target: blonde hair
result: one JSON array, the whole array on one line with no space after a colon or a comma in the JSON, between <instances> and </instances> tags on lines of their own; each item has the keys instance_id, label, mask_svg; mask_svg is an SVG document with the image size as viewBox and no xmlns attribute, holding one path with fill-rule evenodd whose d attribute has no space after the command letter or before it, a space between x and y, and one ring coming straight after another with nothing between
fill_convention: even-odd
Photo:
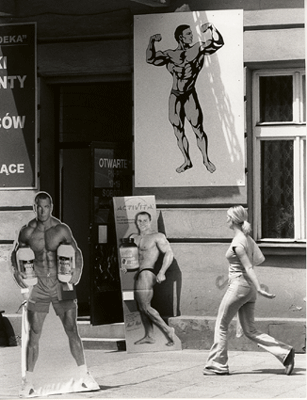
<instances>
[{"instance_id":1,"label":"blonde hair","mask_svg":"<svg viewBox=\"0 0 307 400\"><path fill-rule=\"evenodd\" d=\"M247 220L248 216L247 212L243 206L239 205L238 206L234 206L228 209L227 214L231 219L233 223L237 225L241 225L243 233L246 235L250 233L251 231L251 226L249 222Z\"/></svg>"}]
</instances>

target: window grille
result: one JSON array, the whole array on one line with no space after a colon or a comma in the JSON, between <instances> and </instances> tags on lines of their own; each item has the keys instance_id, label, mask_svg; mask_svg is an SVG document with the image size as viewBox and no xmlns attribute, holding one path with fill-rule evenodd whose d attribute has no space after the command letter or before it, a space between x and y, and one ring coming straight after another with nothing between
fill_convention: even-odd
<instances>
[{"instance_id":1,"label":"window grille","mask_svg":"<svg viewBox=\"0 0 307 400\"><path fill-rule=\"evenodd\" d=\"M303 69L295 70L271 70L255 71L253 78L253 138L254 170L253 174L254 196L254 236L257 240L270 241L306 241L306 235L306 123L306 88L305 73Z\"/></svg>"},{"instance_id":2,"label":"window grille","mask_svg":"<svg viewBox=\"0 0 307 400\"><path fill-rule=\"evenodd\" d=\"M269 238L293 238L294 234L293 183L293 141L282 140L284 141L262 141L261 146L261 156L262 164L261 168L262 196L261 204L262 216L262 236Z\"/></svg>"}]
</instances>

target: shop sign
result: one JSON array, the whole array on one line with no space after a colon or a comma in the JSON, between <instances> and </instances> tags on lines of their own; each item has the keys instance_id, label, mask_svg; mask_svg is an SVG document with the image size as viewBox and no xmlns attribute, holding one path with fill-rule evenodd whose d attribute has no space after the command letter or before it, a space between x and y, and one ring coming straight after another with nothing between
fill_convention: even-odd
<instances>
[{"instance_id":1,"label":"shop sign","mask_svg":"<svg viewBox=\"0 0 307 400\"><path fill-rule=\"evenodd\" d=\"M0 149L0 189L32 188L36 188L37 152L37 121L36 88L37 84L36 75L36 23L26 24L8 24L0 25Z\"/></svg>"},{"instance_id":2,"label":"shop sign","mask_svg":"<svg viewBox=\"0 0 307 400\"><path fill-rule=\"evenodd\" d=\"M131 166L131 162L127 156L127 151L123 149L117 149L113 148L107 149L101 149L95 148L95 167L94 188L103 188L104 197L108 197L119 196L123 194L123 182L128 174L130 174Z\"/></svg>"}]
</instances>

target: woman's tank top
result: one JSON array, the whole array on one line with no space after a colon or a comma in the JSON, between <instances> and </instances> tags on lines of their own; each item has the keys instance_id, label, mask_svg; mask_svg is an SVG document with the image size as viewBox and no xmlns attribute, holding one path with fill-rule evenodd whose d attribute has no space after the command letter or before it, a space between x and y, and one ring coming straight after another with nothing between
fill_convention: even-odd
<instances>
[{"instance_id":1,"label":"woman's tank top","mask_svg":"<svg viewBox=\"0 0 307 400\"><path fill-rule=\"evenodd\" d=\"M239 235L232 240L231 244L226 253L226 257L229 263L229 277L239 276L243 274L246 279L246 271L235 251L235 248L242 247L245 251L250 261L253 266L261 264L265 259L261 251L258 246L252 238L248 234L247 236L242 233L242 235Z\"/></svg>"}]
</instances>

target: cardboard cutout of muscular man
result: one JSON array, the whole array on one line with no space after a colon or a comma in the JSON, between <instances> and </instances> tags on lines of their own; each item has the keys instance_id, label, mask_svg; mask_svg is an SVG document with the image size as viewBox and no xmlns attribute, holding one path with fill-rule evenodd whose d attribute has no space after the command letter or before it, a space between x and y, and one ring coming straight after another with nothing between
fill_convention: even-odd
<instances>
[{"instance_id":1,"label":"cardboard cutout of muscular man","mask_svg":"<svg viewBox=\"0 0 307 400\"><path fill-rule=\"evenodd\" d=\"M157 66L166 66L173 79L172 89L169 98L169 120L173 127L174 133L176 137L178 146L184 157L184 163L175 170L179 173L183 172L193 166L189 153L189 144L185 134L184 123L186 118L190 123L197 140L197 145L202 154L203 159L203 163L209 172L213 173L216 169L215 165L209 160L208 153L208 139L203 127L203 115L196 91L195 85L198 76L204 64L204 59L206 55L210 55L214 53L224 45L224 41L221 34L212 23L206 23L201 26L201 33L211 32L211 38L203 42L198 42L193 45L193 35L189 25L179 25L176 29L174 34L175 38L178 43L178 47L173 50L157 51L154 44L162 40L161 34L156 34L150 37L146 53L146 59L147 63Z\"/></svg>"},{"instance_id":2,"label":"cardboard cutout of muscular man","mask_svg":"<svg viewBox=\"0 0 307 400\"><path fill-rule=\"evenodd\" d=\"M137 213L135 220L139 233L130 235L138 247L139 267L135 279L135 297L137 301L142 320L145 330L145 336L133 343L137 345L146 343L151 344L155 343L155 339L153 335L153 324L157 325L167 338L167 346L173 346L175 338L174 328L168 326L161 317L158 311L151 306L151 301L154 294L154 287L156 283L160 284L166 280L165 273L170 266L173 260L173 253L170 245L164 234L159 232L154 231L151 227L151 216L147 211ZM156 277L154 270L155 264L161 252L163 255L163 263Z\"/></svg>"},{"instance_id":3,"label":"cardboard cutout of muscular man","mask_svg":"<svg viewBox=\"0 0 307 400\"><path fill-rule=\"evenodd\" d=\"M33 383L33 374L39 353L39 343L45 319L49 311L50 302L61 321L68 338L71 353L77 364L80 376L82 390L99 390L100 387L89 372L86 364L82 342L78 332L77 323L77 301L75 289L70 292L65 292L63 285L58 279L57 272L57 249L62 244L68 244L72 246L75 252L75 267L69 283L74 286L80 281L83 265L83 259L81 251L78 247L69 227L56 218L52 216L53 204L51 196L45 192L40 192L35 195L34 206L34 211L37 216L21 229L18 238L18 242L12 251L11 260L14 271L14 277L17 283L23 291L27 300L27 317L29 325L29 337L26 349L26 374L23 378L20 397L27 397L35 394ZM39 281L32 287L28 287L24 280L27 276L18 269L16 255L18 248L29 247L33 250L35 256L34 263L34 269Z\"/></svg>"}]
</instances>

